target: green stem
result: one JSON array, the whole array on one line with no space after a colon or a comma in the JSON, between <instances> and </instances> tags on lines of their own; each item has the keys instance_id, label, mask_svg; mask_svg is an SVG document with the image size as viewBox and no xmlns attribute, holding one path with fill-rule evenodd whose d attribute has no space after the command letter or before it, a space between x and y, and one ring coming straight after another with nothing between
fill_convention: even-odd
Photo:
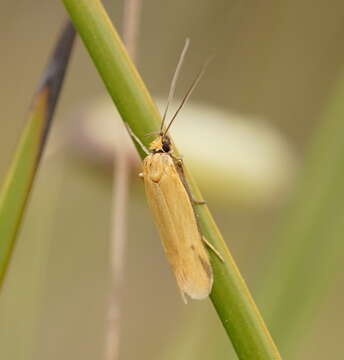
<instances>
[{"instance_id":1,"label":"green stem","mask_svg":"<svg viewBox=\"0 0 344 360\"><path fill-rule=\"evenodd\" d=\"M40 82L40 86L34 97L29 116L20 138L11 164L0 192L0 288L1 288L8 266L16 238L37 170L50 128L55 108L68 64L75 37L75 30L69 21L64 27L51 58Z\"/></svg>"},{"instance_id":2,"label":"green stem","mask_svg":"<svg viewBox=\"0 0 344 360\"><path fill-rule=\"evenodd\" d=\"M63 0L64 4L92 59L123 119L130 127L143 144L148 145L148 139L144 135L158 129L161 120L160 115L138 73L128 56L124 47L100 2L96 0ZM211 297L212 301L240 359L253 359L257 360L268 359L281 359L278 351L264 323L244 281L207 207L199 206L198 213L202 229L209 241L220 251L224 258L224 264L215 256L211 254L215 280ZM188 174L192 190L197 198L201 198L198 188ZM145 156L139 148L141 156Z\"/></svg>"}]
</instances>

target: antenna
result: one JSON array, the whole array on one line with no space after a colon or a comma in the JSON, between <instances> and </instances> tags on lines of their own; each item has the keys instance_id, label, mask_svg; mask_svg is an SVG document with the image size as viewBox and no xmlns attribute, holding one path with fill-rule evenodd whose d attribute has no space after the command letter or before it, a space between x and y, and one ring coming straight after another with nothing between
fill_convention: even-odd
<instances>
[{"instance_id":1,"label":"antenna","mask_svg":"<svg viewBox=\"0 0 344 360\"><path fill-rule=\"evenodd\" d=\"M212 59L214 57L209 57L205 62L201 68L199 72L193 81L190 87L181 102L181 103L177 109L166 129L164 133L164 135L166 135L172 124L180 111L189 98L199 82L203 75L206 69L206 68Z\"/></svg>"},{"instance_id":2,"label":"antenna","mask_svg":"<svg viewBox=\"0 0 344 360\"><path fill-rule=\"evenodd\" d=\"M173 98L175 92L176 86L176 84L184 58L188 49L190 41L189 38L186 38L184 46L178 61L177 66L172 79L169 91L168 98L161 125L160 132L162 132L165 121L167 114L169 106Z\"/></svg>"}]
</instances>

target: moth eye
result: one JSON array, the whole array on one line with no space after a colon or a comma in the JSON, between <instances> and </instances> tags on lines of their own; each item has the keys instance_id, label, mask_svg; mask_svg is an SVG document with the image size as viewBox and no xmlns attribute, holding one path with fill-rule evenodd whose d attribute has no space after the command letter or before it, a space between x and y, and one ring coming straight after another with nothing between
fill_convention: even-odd
<instances>
[{"instance_id":1,"label":"moth eye","mask_svg":"<svg viewBox=\"0 0 344 360\"><path fill-rule=\"evenodd\" d=\"M163 144L162 148L164 152L169 152L170 150L170 145L166 143L163 143Z\"/></svg>"}]
</instances>

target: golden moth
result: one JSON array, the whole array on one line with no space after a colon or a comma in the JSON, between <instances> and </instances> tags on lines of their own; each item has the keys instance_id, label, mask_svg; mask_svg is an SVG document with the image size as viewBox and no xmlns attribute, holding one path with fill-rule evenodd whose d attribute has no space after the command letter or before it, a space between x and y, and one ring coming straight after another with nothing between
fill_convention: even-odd
<instances>
[{"instance_id":1,"label":"golden moth","mask_svg":"<svg viewBox=\"0 0 344 360\"><path fill-rule=\"evenodd\" d=\"M217 253L201 234L193 205L198 202L193 199L184 175L182 160L177 158L173 153L171 141L167 133L178 113L191 94L201 77L205 69L205 64L187 92L176 112L164 130L164 124L168 108L173 96L177 77L185 54L189 44L187 39L172 80L167 103L158 137L150 143L149 152L129 128L127 129L147 154L143 162L143 172L141 176L144 181L146 196L161 238L165 253L174 273L178 286L181 291L183 299L186 303L186 295L193 299L204 299L210 294L213 282L213 273L208 254L203 243L207 244Z\"/></svg>"},{"instance_id":2,"label":"golden moth","mask_svg":"<svg viewBox=\"0 0 344 360\"><path fill-rule=\"evenodd\" d=\"M202 236L199 230L191 199L183 182L182 164L175 159L171 153L168 136L161 134L150 146L152 153L145 158L143 164L143 177L148 203L158 228L165 252L185 301L185 293L193 299L202 299L208 296L212 288L213 276L208 254L204 247Z\"/></svg>"}]
</instances>

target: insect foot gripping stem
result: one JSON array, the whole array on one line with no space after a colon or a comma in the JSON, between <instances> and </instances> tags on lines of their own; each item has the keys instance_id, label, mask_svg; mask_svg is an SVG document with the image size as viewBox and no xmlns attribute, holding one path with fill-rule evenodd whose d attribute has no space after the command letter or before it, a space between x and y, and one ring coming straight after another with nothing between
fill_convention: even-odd
<instances>
[{"instance_id":1,"label":"insect foot gripping stem","mask_svg":"<svg viewBox=\"0 0 344 360\"><path fill-rule=\"evenodd\" d=\"M207 245L207 247L212 250L210 251L213 251L216 256L224 263L224 260L222 256L218 250L203 236L202 237L203 242Z\"/></svg>"}]
</instances>

